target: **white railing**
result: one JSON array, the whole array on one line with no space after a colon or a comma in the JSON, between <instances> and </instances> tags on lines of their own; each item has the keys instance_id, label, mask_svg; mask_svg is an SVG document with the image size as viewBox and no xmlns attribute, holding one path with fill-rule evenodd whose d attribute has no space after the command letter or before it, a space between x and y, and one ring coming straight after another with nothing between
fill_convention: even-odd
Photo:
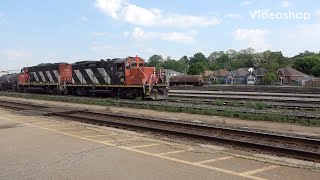
<instances>
[{"instance_id":1,"label":"white railing","mask_svg":"<svg viewBox=\"0 0 320 180\"><path fill-rule=\"evenodd\" d=\"M148 77L147 76L145 72L139 67L139 70L143 73L145 77L145 81L143 83L143 90L145 94L145 84L147 80Z\"/></svg>"}]
</instances>

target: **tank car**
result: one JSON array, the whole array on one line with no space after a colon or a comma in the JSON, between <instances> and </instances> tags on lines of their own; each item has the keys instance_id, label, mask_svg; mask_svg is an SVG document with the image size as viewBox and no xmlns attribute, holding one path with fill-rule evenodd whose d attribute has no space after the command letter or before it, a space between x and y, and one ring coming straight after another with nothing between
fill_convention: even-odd
<instances>
[{"instance_id":1,"label":"tank car","mask_svg":"<svg viewBox=\"0 0 320 180\"><path fill-rule=\"evenodd\" d=\"M18 76L19 75L15 73L13 74L6 74L1 76L0 79L0 90L3 91L16 91L18 86L17 82Z\"/></svg>"},{"instance_id":2,"label":"tank car","mask_svg":"<svg viewBox=\"0 0 320 180\"><path fill-rule=\"evenodd\" d=\"M178 76L174 76L170 77L169 82L170 86L185 85L202 86L204 85L204 79L202 75L182 75Z\"/></svg>"}]
</instances>

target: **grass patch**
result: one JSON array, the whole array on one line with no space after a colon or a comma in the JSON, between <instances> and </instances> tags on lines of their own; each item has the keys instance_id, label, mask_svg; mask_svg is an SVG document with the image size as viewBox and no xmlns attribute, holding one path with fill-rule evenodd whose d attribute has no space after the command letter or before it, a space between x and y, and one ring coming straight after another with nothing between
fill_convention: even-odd
<instances>
[{"instance_id":1,"label":"grass patch","mask_svg":"<svg viewBox=\"0 0 320 180\"><path fill-rule=\"evenodd\" d=\"M237 101L231 101L227 104L230 106L235 107L240 107L241 106L241 102Z\"/></svg>"},{"instance_id":2,"label":"grass patch","mask_svg":"<svg viewBox=\"0 0 320 180\"><path fill-rule=\"evenodd\" d=\"M267 103L259 101L249 101L243 104L247 107L253 108L251 109L262 110L268 108L270 108L270 104L269 106Z\"/></svg>"},{"instance_id":3,"label":"grass patch","mask_svg":"<svg viewBox=\"0 0 320 180\"><path fill-rule=\"evenodd\" d=\"M213 104L219 106L223 106L225 104L223 100L219 99L216 99L212 101Z\"/></svg>"}]
</instances>

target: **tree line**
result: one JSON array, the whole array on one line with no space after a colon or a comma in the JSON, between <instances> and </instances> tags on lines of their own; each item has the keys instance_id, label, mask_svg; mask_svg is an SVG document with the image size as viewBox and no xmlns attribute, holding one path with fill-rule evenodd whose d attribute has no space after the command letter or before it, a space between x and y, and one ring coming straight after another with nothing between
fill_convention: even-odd
<instances>
[{"instance_id":1,"label":"tree line","mask_svg":"<svg viewBox=\"0 0 320 180\"><path fill-rule=\"evenodd\" d=\"M278 69L282 67L290 66L306 74L315 76L320 78L320 52L316 53L307 51L300 53L298 55L291 57L284 57L281 51L272 51L268 50L263 52L256 52L253 48L243 49L244 50L236 51L231 49L226 51L213 51L207 58L203 53L199 52L195 54L191 57L184 56L177 60L173 59L169 56L164 58L160 55L152 55L149 59L147 65L158 68L171 69L181 73L186 73L194 75L198 74L202 74L206 70L211 70L213 71L221 69L226 69L230 71L235 69L247 67L260 68L265 68L268 72L267 77L272 79L276 78L276 74Z\"/></svg>"}]
</instances>

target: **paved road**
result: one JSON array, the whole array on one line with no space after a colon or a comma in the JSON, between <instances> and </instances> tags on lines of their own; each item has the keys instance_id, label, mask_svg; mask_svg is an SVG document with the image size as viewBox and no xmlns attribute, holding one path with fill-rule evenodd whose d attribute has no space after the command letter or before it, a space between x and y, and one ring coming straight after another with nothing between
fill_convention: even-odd
<instances>
[{"instance_id":1,"label":"paved road","mask_svg":"<svg viewBox=\"0 0 320 180\"><path fill-rule=\"evenodd\" d=\"M153 179L181 179L185 180L190 179L292 179L318 179L320 173L314 172L309 170L287 167L238 157L229 155L220 150L210 152L206 152L195 149L195 147L152 139L136 134L131 134L111 129L98 129L82 126L76 123L69 123L58 121L52 118L46 117L35 116L27 118L18 114L0 109L0 179L96 179L144 179L148 180Z\"/></svg>"}]
</instances>

